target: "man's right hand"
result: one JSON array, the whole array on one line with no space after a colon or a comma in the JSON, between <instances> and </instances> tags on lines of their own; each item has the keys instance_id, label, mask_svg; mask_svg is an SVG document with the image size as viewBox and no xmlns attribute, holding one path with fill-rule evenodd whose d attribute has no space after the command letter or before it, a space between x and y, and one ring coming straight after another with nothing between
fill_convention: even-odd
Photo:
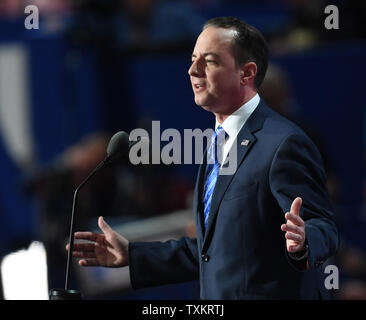
<instances>
[{"instance_id":1,"label":"man's right hand","mask_svg":"<svg viewBox=\"0 0 366 320\"><path fill-rule=\"evenodd\" d=\"M89 240L89 243L74 243L72 256L76 258L80 258L79 263L80 266L92 266L115 267L123 267L129 265L128 250L129 241L125 238L116 232L104 221L103 217L99 217L98 221L98 225L104 234L100 234L91 232L76 232L74 236L75 239ZM69 250L69 244L66 245L66 250Z\"/></svg>"}]
</instances>

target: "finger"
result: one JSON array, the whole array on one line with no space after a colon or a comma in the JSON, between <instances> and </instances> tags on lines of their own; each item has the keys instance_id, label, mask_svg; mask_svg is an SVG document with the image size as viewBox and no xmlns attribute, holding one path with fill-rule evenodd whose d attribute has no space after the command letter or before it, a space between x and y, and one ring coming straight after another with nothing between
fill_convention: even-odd
<instances>
[{"instance_id":1,"label":"finger","mask_svg":"<svg viewBox=\"0 0 366 320\"><path fill-rule=\"evenodd\" d=\"M99 227L103 232L105 234L110 232L113 231L112 229L103 218L101 215L98 220L98 225Z\"/></svg>"},{"instance_id":2,"label":"finger","mask_svg":"<svg viewBox=\"0 0 366 320\"><path fill-rule=\"evenodd\" d=\"M95 245L91 243L74 243L73 246L73 251L81 251L90 252L94 252L95 248ZM66 244L66 250L69 251L70 247L70 243Z\"/></svg>"},{"instance_id":3,"label":"finger","mask_svg":"<svg viewBox=\"0 0 366 320\"><path fill-rule=\"evenodd\" d=\"M281 227L282 232L283 231L287 231L302 235L304 233L302 229L299 227L293 224L285 224L281 225Z\"/></svg>"},{"instance_id":4,"label":"finger","mask_svg":"<svg viewBox=\"0 0 366 320\"><path fill-rule=\"evenodd\" d=\"M85 259L88 258L88 259L92 258L96 258L96 256L94 252L77 251L73 251L73 254L72 254L74 258L81 258Z\"/></svg>"},{"instance_id":5,"label":"finger","mask_svg":"<svg viewBox=\"0 0 366 320\"><path fill-rule=\"evenodd\" d=\"M97 259L81 259L83 260L79 260L79 265L84 267L95 266L100 266L100 265Z\"/></svg>"},{"instance_id":6,"label":"finger","mask_svg":"<svg viewBox=\"0 0 366 320\"><path fill-rule=\"evenodd\" d=\"M87 240L92 241L96 241L99 235L99 234L92 232L77 232L74 234L74 238L77 239Z\"/></svg>"},{"instance_id":7,"label":"finger","mask_svg":"<svg viewBox=\"0 0 366 320\"><path fill-rule=\"evenodd\" d=\"M302 227L304 226L304 222L301 217L290 212L289 212L285 214L285 219L286 217L287 221L289 221L298 226Z\"/></svg>"},{"instance_id":8,"label":"finger","mask_svg":"<svg viewBox=\"0 0 366 320\"><path fill-rule=\"evenodd\" d=\"M302 204L302 198L298 197L292 202L292 204L290 210L290 212L295 214L298 215L299 215L301 206Z\"/></svg>"},{"instance_id":9,"label":"finger","mask_svg":"<svg viewBox=\"0 0 366 320\"><path fill-rule=\"evenodd\" d=\"M295 241L296 242L301 243L302 241L302 237L301 235L290 232L286 232L285 236L286 238L286 239Z\"/></svg>"},{"instance_id":10,"label":"finger","mask_svg":"<svg viewBox=\"0 0 366 320\"><path fill-rule=\"evenodd\" d=\"M74 243L73 247L73 251L93 252L94 252L95 248L95 244L93 243Z\"/></svg>"},{"instance_id":11,"label":"finger","mask_svg":"<svg viewBox=\"0 0 366 320\"><path fill-rule=\"evenodd\" d=\"M298 252L302 250L303 250L303 246L300 244L298 245L294 245L288 246L288 250L287 248L288 252L289 252L293 253Z\"/></svg>"}]
</instances>

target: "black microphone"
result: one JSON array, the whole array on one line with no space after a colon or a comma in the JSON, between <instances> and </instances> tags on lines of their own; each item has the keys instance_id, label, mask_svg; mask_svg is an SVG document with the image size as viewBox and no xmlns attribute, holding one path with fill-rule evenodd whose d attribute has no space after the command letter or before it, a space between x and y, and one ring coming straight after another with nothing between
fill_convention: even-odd
<instances>
[{"instance_id":1,"label":"black microphone","mask_svg":"<svg viewBox=\"0 0 366 320\"><path fill-rule=\"evenodd\" d=\"M127 156L131 147L134 143L129 142L129 136L125 131L121 131L113 135L108 145L107 150L107 155L104 159L86 178L77 188L74 193L73 204L72 209L70 230L69 241L69 249L68 253L67 262L65 284L65 289L54 289L50 290L50 300L81 300L81 295L79 291L73 290L69 290L70 275L71 267L71 260L73 248L74 240L74 219L75 213L77 206L77 197L79 192L83 187L95 174L99 170L105 165L110 162L115 161Z\"/></svg>"},{"instance_id":2,"label":"black microphone","mask_svg":"<svg viewBox=\"0 0 366 320\"><path fill-rule=\"evenodd\" d=\"M105 160L108 161L115 160L119 159L128 155L129 150L131 146L131 144L129 140L129 136L126 132L122 131L120 131L113 135L108 145L107 150L107 156Z\"/></svg>"}]
</instances>

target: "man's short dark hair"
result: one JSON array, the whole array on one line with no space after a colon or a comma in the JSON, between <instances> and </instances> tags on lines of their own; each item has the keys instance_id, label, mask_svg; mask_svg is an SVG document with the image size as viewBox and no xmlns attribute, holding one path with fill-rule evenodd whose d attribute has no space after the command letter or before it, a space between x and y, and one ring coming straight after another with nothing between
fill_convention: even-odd
<instances>
[{"instance_id":1,"label":"man's short dark hair","mask_svg":"<svg viewBox=\"0 0 366 320\"><path fill-rule=\"evenodd\" d=\"M234 17L218 17L209 20L204 24L203 29L210 27L222 28L227 29L231 29L236 31L233 41L234 56L237 67L247 62L255 62L257 66L257 73L254 80L255 85L258 90L265 76L268 64L268 46L266 41L260 31L245 22Z\"/></svg>"}]
</instances>

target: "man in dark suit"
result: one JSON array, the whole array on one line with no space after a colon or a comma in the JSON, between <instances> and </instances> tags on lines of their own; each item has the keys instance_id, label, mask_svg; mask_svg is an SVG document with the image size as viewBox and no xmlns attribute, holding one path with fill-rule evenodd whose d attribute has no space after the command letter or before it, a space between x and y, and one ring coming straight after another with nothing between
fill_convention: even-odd
<instances>
[{"instance_id":1,"label":"man in dark suit","mask_svg":"<svg viewBox=\"0 0 366 320\"><path fill-rule=\"evenodd\" d=\"M332 219L333 214L325 184L326 180L321 157L316 147L300 128L271 110L260 100L257 91L265 75L268 62L268 50L265 40L258 30L238 19L227 17L208 20L197 40L192 56L192 64L189 71L196 104L213 113L216 117L215 132L207 151L206 161L200 166L194 196L194 209L197 234L197 239L185 238L164 242L150 242L132 243L111 229L101 216L97 222L103 233L80 232L75 234L75 238L91 240L90 244L75 244L73 256L80 258L79 264L83 266L100 266L119 267L129 265L132 287L139 288L200 279L200 299L318 299L327 297L322 279L322 264L337 251L338 243L338 231ZM235 160L236 165L233 174L220 174L228 163Z\"/></svg>"}]
</instances>

